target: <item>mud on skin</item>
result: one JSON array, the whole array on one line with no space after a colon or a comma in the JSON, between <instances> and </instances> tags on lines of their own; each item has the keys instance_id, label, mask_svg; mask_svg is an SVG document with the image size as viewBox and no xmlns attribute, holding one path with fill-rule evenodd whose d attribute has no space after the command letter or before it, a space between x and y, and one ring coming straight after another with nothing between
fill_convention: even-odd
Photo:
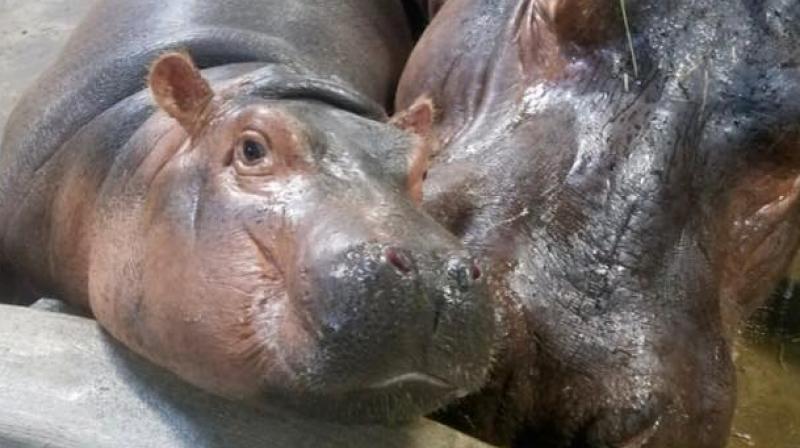
<instances>
[{"instance_id":1,"label":"mud on skin","mask_svg":"<svg viewBox=\"0 0 800 448\"><path fill-rule=\"evenodd\" d=\"M411 42L401 3L393 1L174 1L165 6L154 2L110 0L99 3L75 34L58 62L29 90L11 117L0 158L0 266L34 297L57 296L92 313L106 330L128 347L207 391L260 405L282 403L324 418L364 421L398 421L422 415L477 388L486 378L496 316L485 293L481 269L453 236L418 208L429 150L430 104L422 102L387 124L381 104L388 101ZM353 62L368 57L376 65L365 68Z\"/></svg>"},{"instance_id":2,"label":"mud on skin","mask_svg":"<svg viewBox=\"0 0 800 448\"><path fill-rule=\"evenodd\" d=\"M504 348L487 387L440 414L442 420L489 441L525 447L724 447L736 398L730 341L739 324L768 294L798 248L800 177L800 4L793 0L649 1L626 2L631 40L626 35L620 2L595 0L448 0L440 10L411 57L399 89L397 108L407 107L419 98L430 98L440 111L433 130L442 146L434 156L425 190L425 208L487 262L490 290L505 306L510 325Z\"/></svg>"}]
</instances>

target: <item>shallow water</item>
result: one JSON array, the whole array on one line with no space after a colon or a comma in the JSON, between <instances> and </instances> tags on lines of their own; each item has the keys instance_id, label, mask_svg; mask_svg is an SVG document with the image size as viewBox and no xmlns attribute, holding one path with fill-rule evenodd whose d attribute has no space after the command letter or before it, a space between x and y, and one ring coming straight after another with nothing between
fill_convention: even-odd
<instances>
[{"instance_id":1,"label":"shallow water","mask_svg":"<svg viewBox=\"0 0 800 448\"><path fill-rule=\"evenodd\" d=\"M787 294L779 294L775 302L758 314L743 332L736 348L736 360L738 377L739 401L729 448L757 447L762 448L800 448L800 287L796 286Z\"/></svg>"}]
</instances>

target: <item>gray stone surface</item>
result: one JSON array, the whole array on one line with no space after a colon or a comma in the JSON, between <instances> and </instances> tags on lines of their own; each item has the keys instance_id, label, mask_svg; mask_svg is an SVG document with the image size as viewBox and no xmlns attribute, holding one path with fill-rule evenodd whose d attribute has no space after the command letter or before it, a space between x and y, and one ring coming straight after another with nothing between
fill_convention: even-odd
<instances>
[{"instance_id":1,"label":"gray stone surface","mask_svg":"<svg viewBox=\"0 0 800 448\"><path fill-rule=\"evenodd\" d=\"M91 0L0 0L0 129L3 129L11 109L26 87L31 84L41 71L54 60L69 34L94 1Z\"/></svg>"},{"instance_id":2,"label":"gray stone surface","mask_svg":"<svg viewBox=\"0 0 800 448\"><path fill-rule=\"evenodd\" d=\"M337 447L360 448L479 448L483 445L433 422L422 420L404 427L391 428L358 426L343 426L322 422L305 420L282 413L263 413L207 395L137 357L108 338L92 320L29 308L0 306L0 447L101 448L137 447L216 448L268 448Z\"/></svg>"},{"instance_id":3,"label":"gray stone surface","mask_svg":"<svg viewBox=\"0 0 800 448\"><path fill-rule=\"evenodd\" d=\"M46 311L77 316L85 316L85 313L60 300L49 298L42 298L31 305L30 308L42 311Z\"/></svg>"}]
</instances>

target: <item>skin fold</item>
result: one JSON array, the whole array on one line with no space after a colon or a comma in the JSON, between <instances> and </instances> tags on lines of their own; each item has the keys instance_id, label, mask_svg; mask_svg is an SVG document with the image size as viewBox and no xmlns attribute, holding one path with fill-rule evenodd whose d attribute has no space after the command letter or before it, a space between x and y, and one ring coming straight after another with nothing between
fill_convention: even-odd
<instances>
[{"instance_id":1,"label":"skin fold","mask_svg":"<svg viewBox=\"0 0 800 448\"><path fill-rule=\"evenodd\" d=\"M382 105L388 104L412 39L400 1L176 1L170 2L107 0L98 3L71 39L60 59L26 93L9 121L0 158L0 267L3 281L17 288L23 300L44 296L60 298L91 313L110 334L132 350L207 391L260 406L281 404L321 418L360 422L401 421L423 415L478 388L485 381L495 340L495 311L487 295L480 268L454 236L418 208L430 149L431 105L423 100L388 122Z\"/></svg>"},{"instance_id":2,"label":"skin fold","mask_svg":"<svg viewBox=\"0 0 800 448\"><path fill-rule=\"evenodd\" d=\"M448 0L439 11L412 54L398 90L398 110L426 97L437 107L434 134L438 143L424 189L424 207L486 262L489 287L509 324L488 385L438 415L441 420L491 442L522 447L724 447L735 402L735 380L730 341L742 319L761 303L783 273L798 247L800 175L800 8L793 0L627 1L624 13L616 0Z\"/></svg>"}]
</instances>

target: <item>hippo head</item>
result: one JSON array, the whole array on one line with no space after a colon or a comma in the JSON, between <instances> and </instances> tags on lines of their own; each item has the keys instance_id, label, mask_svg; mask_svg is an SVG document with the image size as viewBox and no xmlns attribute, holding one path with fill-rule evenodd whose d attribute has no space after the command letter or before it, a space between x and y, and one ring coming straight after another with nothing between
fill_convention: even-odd
<instances>
[{"instance_id":1,"label":"hippo head","mask_svg":"<svg viewBox=\"0 0 800 448\"><path fill-rule=\"evenodd\" d=\"M430 124L431 106L423 103L391 124L362 116L377 108L358 95L331 84L272 68L222 81L214 90L186 55L171 52L154 62L149 79L150 89L160 109L131 139L128 155L115 166L101 193L101 204L92 235L90 295L92 309L103 326L132 349L201 388L233 399L288 406L322 417L355 421L400 420L421 415L480 385L488 368L495 316L483 288L481 270L456 239L417 208L427 156L425 138L417 134Z\"/></svg>"},{"instance_id":2,"label":"hippo head","mask_svg":"<svg viewBox=\"0 0 800 448\"><path fill-rule=\"evenodd\" d=\"M413 54L398 96L407 100L428 94L444 112L435 128L444 145L432 164L426 191L426 208L489 260L502 271L496 286L508 297L518 336L510 339L506 357L516 371L531 372L528 386L508 386L520 377L496 373L499 390L512 390L521 410L512 424L525 423L522 446L563 447L724 447L736 398L731 339L740 321L760 303L783 274L800 241L800 14L797 1L683 1L549 0L509 2L448 1ZM486 404L478 397L465 403L475 410L469 422L454 413L446 418L468 429Z\"/></svg>"}]
</instances>

